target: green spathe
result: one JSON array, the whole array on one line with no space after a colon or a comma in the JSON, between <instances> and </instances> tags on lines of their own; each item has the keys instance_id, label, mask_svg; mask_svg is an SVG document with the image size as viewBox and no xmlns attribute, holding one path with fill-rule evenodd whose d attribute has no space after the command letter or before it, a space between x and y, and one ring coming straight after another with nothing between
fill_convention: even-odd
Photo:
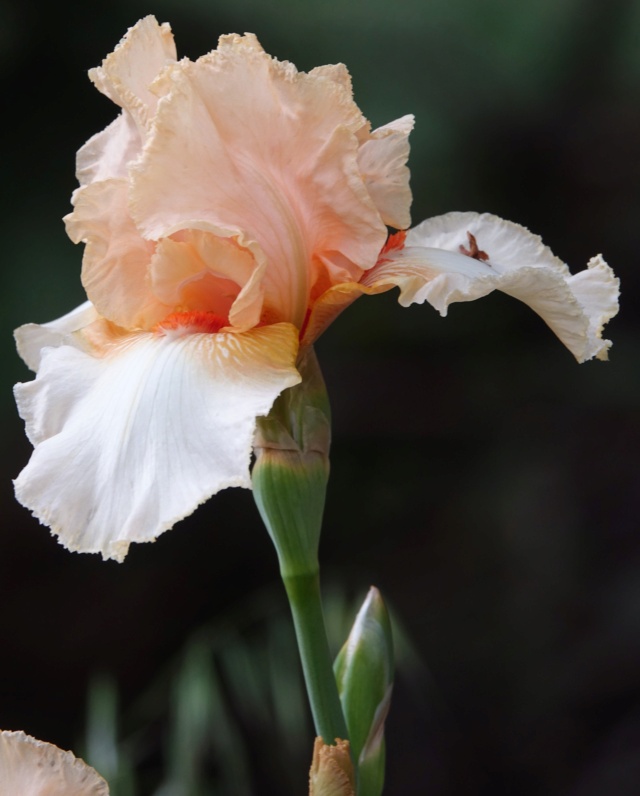
<instances>
[{"instance_id":1,"label":"green spathe","mask_svg":"<svg viewBox=\"0 0 640 796\"><path fill-rule=\"evenodd\" d=\"M292 577L318 570L317 556L328 473L328 466L319 456L299 453L292 451L265 451L260 457L254 468L252 477L255 502L277 550L282 577Z\"/></svg>"},{"instance_id":2,"label":"green spathe","mask_svg":"<svg viewBox=\"0 0 640 796\"><path fill-rule=\"evenodd\" d=\"M280 394L267 418L259 418L255 446L256 460L252 474L254 497L262 518L276 547L283 577L291 577L318 571L318 549L329 470L330 424L330 409L325 386L313 348L307 348L302 353L298 363L298 369L302 377L301 383Z\"/></svg>"},{"instance_id":3,"label":"green spathe","mask_svg":"<svg viewBox=\"0 0 640 796\"><path fill-rule=\"evenodd\" d=\"M352 752L358 771L358 796L379 796L383 788L385 759L384 724L390 704L394 668L392 634L389 616L379 591L372 586L357 616L348 638L336 659L334 669L342 705L348 728Z\"/></svg>"}]
</instances>

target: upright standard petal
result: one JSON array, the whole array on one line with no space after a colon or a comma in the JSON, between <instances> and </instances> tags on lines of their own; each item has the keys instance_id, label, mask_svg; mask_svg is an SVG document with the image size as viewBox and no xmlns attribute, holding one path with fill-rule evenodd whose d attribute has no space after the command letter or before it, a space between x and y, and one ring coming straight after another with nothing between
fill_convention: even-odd
<instances>
[{"instance_id":1,"label":"upright standard petal","mask_svg":"<svg viewBox=\"0 0 640 796\"><path fill-rule=\"evenodd\" d=\"M219 49L193 63L183 61L165 73L156 90L164 92L144 152L131 169L131 205L134 221L145 237L156 240L183 229L199 229L234 238L253 253L259 264L265 263L265 305L271 317L302 326L314 282L329 273L329 283L358 280L363 270L374 264L386 236L386 228L363 179L357 160L360 143L357 134L366 122L352 99L350 87L339 69L298 73L293 65L276 61L263 51L254 36L221 38Z\"/></svg>"},{"instance_id":2,"label":"upright standard petal","mask_svg":"<svg viewBox=\"0 0 640 796\"><path fill-rule=\"evenodd\" d=\"M152 84L165 67L176 62L176 52L170 28L167 24L159 25L153 16L147 16L131 28L101 66L89 71L89 76L98 89L123 109L119 117L102 131L91 137L77 153L76 174L81 186L105 179L126 179L128 164L139 156L151 120L155 113L158 98L151 89Z\"/></svg>"},{"instance_id":3,"label":"upright standard petal","mask_svg":"<svg viewBox=\"0 0 640 796\"><path fill-rule=\"evenodd\" d=\"M358 153L359 166L370 194L385 224L398 229L406 229L411 224L410 211L412 196L409 184L410 172L406 164L409 156L409 135L414 125L414 115L407 115L388 124L376 129L361 146Z\"/></svg>"},{"instance_id":4,"label":"upright standard petal","mask_svg":"<svg viewBox=\"0 0 640 796\"><path fill-rule=\"evenodd\" d=\"M79 149L76 159L76 175L81 187L99 181L111 179L126 179L128 175L128 165L140 154L142 147L142 139L132 117L124 110L116 119L103 130L93 136Z\"/></svg>"},{"instance_id":5,"label":"upright standard petal","mask_svg":"<svg viewBox=\"0 0 640 796\"><path fill-rule=\"evenodd\" d=\"M0 736L0 795L5 796L108 796L109 790L107 783L95 770L76 757L70 752L62 750L51 744L40 741L20 731L1 731Z\"/></svg>"},{"instance_id":6,"label":"upright standard petal","mask_svg":"<svg viewBox=\"0 0 640 796\"><path fill-rule=\"evenodd\" d=\"M451 213L427 220L408 233L405 247L393 249L383 255L375 268L365 274L361 280L364 289L400 286L400 303L405 306L428 301L444 316L451 302L473 300L498 289L528 304L547 324L580 362L593 358L606 359L610 341L601 339L604 326L618 311L619 281L600 255L591 259L586 270L574 275L542 242L540 238L521 226L488 214Z\"/></svg>"},{"instance_id":7,"label":"upright standard petal","mask_svg":"<svg viewBox=\"0 0 640 796\"><path fill-rule=\"evenodd\" d=\"M153 16L147 16L131 27L112 53L105 59L100 67L90 70L89 76L99 90L131 115L143 134L155 112L158 97L152 92L150 87L163 69L176 61L177 54L170 27L167 23L160 25Z\"/></svg>"},{"instance_id":8,"label":"upright standard petal","mask_svg":"<svg viewBox=\"0 0 640 796\"><path fill-rule=\"evenodd\" d=\"M32 382L16 386L16 400L35 450L30 461L15 482L16 496L72 550L102 553L104 558L123 559L131 542L151 541L219 490L232 486L250 487L249 467L257 416L266 415L278 394L300 380L295 365L298 343L297 330L288 323L259 328L241 334L201 332L210 320L205 312L172 315L156 333L129 333L114 337L102 352L91 353L68 346L44 350L38 377Z\"/></svg>"}]
</instances>

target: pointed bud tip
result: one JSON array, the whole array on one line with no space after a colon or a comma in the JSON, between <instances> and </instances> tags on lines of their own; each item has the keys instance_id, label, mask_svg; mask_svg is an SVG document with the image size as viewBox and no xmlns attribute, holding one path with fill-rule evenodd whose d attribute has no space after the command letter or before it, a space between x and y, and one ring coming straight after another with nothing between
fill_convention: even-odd
<instances>
[{"instance_id":1,"label":"pointed bud tip","mask_svg":"<svg viewBox=\"0 0 640 796\"><path fill-rule=\"evenodd\" d=\"M342 705L345 716L354 757L362 764L364 758L378 758L381 753L385 718L389 709L394 671L393 641L390 618L378 588L371 587L356 617L348 637L334 663L334 671Z\"/></svg>"},{"instance_id":2,"label":"pointed bud tip","mask_svg":"<svg viewBox=\"0 0 640 796\"><path fill-rule=\"evenodd\" d=\"M360 610L359 614L370 616L376 619L382 623L389 623L388 613L381 594L378 588L371 585Z\"/></svg>"}]
</instances>

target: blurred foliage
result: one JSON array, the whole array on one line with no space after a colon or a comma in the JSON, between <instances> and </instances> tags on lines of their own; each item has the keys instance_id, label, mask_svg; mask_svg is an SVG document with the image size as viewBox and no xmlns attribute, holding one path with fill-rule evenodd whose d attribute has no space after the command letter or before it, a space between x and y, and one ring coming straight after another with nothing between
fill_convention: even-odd
<instances>
[{"instance_id":1,"label":"blurred foliage","mask_svg":"<svg viewBox=\"0 0 640 796\"><path fill-rule=\"evenodd\" d=\"M125 712L120 709L117 685L111 675L96 672L89 685L84 743L77 745L84 758L109 781L111 796L211 796L252 796L266 792L301 794L306 792L306 776L311 760L312 727L292 623L281 595L270 589L245 599L220 621L200 627ZM363 596L350 600L342 588L335 586L325 595L327 632L334 652L339 649L347 636ZM413 682L413 690L426 685L426 671L396 618L399 674Z\"/></svg>"}]
</instances>

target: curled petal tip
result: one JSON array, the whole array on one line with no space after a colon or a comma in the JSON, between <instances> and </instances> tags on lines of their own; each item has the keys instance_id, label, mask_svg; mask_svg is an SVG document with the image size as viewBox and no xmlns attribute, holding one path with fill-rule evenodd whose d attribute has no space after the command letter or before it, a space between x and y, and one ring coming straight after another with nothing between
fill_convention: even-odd
<instances>
[{"instance_id":1,"label":"curled petal tip","mask_svg":"<svg viewBox=\"0 0 640 796\"><path fill-rule=\"evenodd\" d=\"M585 270L572 275L567 266L544 245L539 237L521 226L489 214L449 213L426 221L409 231L404 248L387 252L374 268L363 275L362 284L365 291L399 286L400 290L399 302L404 306L427 301L445 316L450 303L477 299L497 289L526 303L544 320L580 363L592 358L605 359L611 342L602 338L603 327L618 311L619 281L600 255L592 259Z\"/></svg>"}]
</instances>

